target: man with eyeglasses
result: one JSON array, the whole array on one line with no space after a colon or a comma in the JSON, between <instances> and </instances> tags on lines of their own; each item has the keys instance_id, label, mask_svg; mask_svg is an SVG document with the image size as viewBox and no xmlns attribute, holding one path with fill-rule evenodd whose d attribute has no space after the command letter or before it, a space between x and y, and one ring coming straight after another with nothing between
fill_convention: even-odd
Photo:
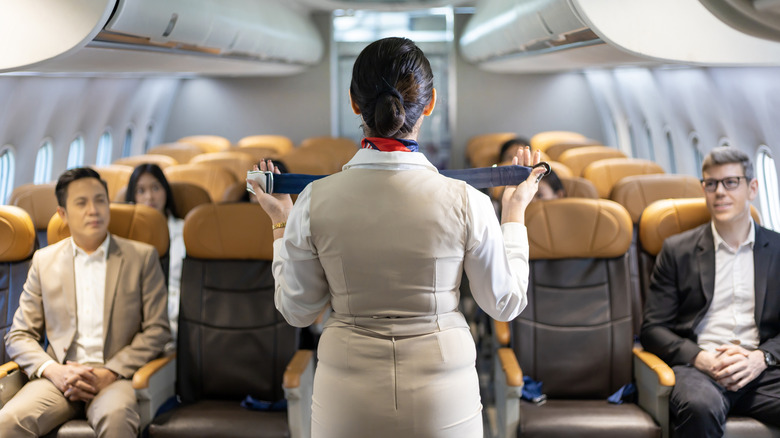
<instances>
[{"instance_id":1,"label":"man with eyeglasses","mask_svg":"<svg viewBox=\"0 0 780 438\"><path fill-rule=\"evenodd\" d=\"M674 368L676 380L670 399L670 420L676 437L723 437L728 414L754 417L765 423L780 425L780 369L776 366L780 353L780 263L780 235L756 224L750 215L750 202L757 196L758 186L750 157L730 146L713 149L705 158L702 165L702 185L711 222L666 239L656 262L645 307L641 341L645 349L657 355Z\"/></svg>"}]
</instances>

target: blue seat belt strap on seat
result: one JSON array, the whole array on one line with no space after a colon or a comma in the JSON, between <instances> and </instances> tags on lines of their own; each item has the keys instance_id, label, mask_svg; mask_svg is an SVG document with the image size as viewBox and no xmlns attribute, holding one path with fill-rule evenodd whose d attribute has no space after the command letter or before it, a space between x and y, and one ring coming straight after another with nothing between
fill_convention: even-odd
<instances>
[{"instance_id":1,"label":"blue seat belt strap on seat","mask_svg":"<svg viewBox=\"0 0 780 438\"><path fill-rule=\"evenodd\" d=\"M526 180L534 167L542 166L546 168L545 176L550 173L549 163L543 162L531 167L515 165L495 167L449 170L441 170L439 174L455 179L462 180L478 189L510 185L518 185ZM309 183L328 175L284 174L273 174L272 193L299 194Z\"/></svg>"}]
</instances>

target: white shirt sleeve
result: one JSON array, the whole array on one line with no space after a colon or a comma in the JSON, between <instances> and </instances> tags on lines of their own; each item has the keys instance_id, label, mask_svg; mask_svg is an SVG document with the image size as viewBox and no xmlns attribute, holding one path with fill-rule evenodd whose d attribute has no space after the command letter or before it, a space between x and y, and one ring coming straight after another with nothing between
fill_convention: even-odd
<instances>
[{"instance_id":1,"label":"white shirt sleeve","mask_svg":"<svg viewBox=\"0 0 780 438\"><path fill-rule=\"evenodd\" d=\"M330 298L329 288L324 271L311 241L310 218L310 205L311 185L308 185L300 194L287 221L283 238L274 240L274 253L272 271L275 281L275 306L292 326L304 327L312 324L323 309L328 305Z\"/></svg>"},{"instance_id":2,"label":"white shirt sleeve","mask_svg":"<svg viewBox=\"0 0 780 438\"><path fill-rule=\"evenodd\" d=\"M470 233L467 237L467 243L464 261L464 269L468 277L472 294L477 303L488 315L497 320L508 321L516 317L527 305L527 289L529 281L529 248L526 226L519 223L508 223L499 225L489 197L468 186L468 218L470 222Z\"/></svg>"}]
</instances>

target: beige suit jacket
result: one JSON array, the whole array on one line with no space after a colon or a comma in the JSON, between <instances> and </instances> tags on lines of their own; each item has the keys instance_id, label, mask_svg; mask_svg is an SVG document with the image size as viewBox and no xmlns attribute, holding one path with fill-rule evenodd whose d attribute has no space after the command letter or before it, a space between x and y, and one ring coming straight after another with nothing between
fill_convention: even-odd
<instances>
[{"instance_id":1,"label":"beige suit jacket","mask_svg":"<svg viewBox=\"0 0 780 438\"><path fill-rule=\"evenodd\" d=\"M161 354L165 345L171 339L167 313L167 291L157 252L152 246L111 235L106 266L105 304L103 326L105 367L128 379L138 368ZM73 249L70 238L39 250L35 253L12 325L5 339L8 354L31 378L44 362L53 359L62 364L76 334L77 318ZM45 352L41 345L46 336L49 344Z\"/></svg>"}]
</instances>

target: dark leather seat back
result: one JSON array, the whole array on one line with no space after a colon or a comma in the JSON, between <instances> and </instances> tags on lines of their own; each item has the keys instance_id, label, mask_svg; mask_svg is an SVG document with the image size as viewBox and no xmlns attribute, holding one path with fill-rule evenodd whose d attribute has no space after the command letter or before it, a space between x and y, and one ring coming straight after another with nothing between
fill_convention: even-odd
<instances>
[{"instance_id":1,"label":"dark leather seat back","mask_svg":"<svg viewBox=\"0 0 780 438\"><path fill-rule=\"evenodd\" d=\"M12 323L26 279L35 246L36 234L33 223L29 215L21 207L1 205L0 210L0 340L4 338ZM0 344L0 358L4 364L10 360L5 349L5 343Z\"/></svg>"},{"instance_id":2,"label":"dark leather seat back","mask_svg":"<svg viewBox=\"0 0 780 438\"><path fill-rule=\"evenodd\" d=\"M544 391L549 398L570 399L604 399L632 379L632 320L629 289L629 273L627 253L631 241L632 225L628 213L617 203L605 200L569 198L530 204L526 217L530 248L530 282L528 290L528 306L512 325L512 344L524 374L543 382Z\"/></svg>"}]
</instances>

